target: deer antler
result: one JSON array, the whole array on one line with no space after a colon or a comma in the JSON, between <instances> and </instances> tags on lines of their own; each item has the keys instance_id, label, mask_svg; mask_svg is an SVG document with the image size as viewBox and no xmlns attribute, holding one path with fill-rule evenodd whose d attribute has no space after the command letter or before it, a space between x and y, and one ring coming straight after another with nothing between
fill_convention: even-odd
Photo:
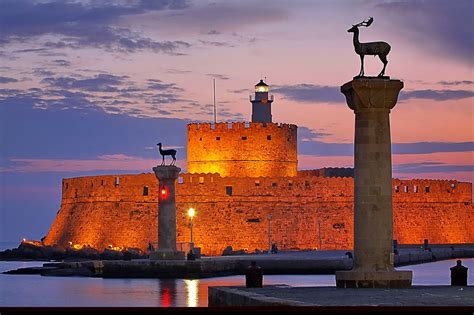
<instances>
[{"instance_id":1,"label":"deer antler","mask_svg":"<svg viewBox=\"0 0 474 315\"><path fill-rule=\"evenodd\" d=\"M371 25L374 19L372 18L374 17L369 17L366 22L364 19L364 21L356 25L352 25L358 27L360 26L364 26L367 27Z\"/></svg>"}]
</instances>

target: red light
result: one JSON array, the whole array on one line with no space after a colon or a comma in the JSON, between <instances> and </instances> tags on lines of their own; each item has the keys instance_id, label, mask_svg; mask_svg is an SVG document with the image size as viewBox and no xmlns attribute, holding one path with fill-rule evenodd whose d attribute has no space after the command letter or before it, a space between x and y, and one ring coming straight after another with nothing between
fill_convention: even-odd
<instances>
[{"instance_id":1,"label":"red light","mask_svg":"<svg viewBox=\"0 0 474 315\"><path fill-rule=\"evenodd\" d=\"M166 186L162 186L160 189L160 198L163 200L167 199L168 195L168 190Z\"/></svg>"},{"instance_id":2,"label":"red light","mask_svg":"<svg viewBox=\"0 0 474 315\"><path fill-rule=\"evenodd\" d=\"M171 305L172 299L172 295L170 291L171 290L167 288L163 288L162 291L161 302L161 306L164 307L170 307Z\"/></svg>"}]
</instances>

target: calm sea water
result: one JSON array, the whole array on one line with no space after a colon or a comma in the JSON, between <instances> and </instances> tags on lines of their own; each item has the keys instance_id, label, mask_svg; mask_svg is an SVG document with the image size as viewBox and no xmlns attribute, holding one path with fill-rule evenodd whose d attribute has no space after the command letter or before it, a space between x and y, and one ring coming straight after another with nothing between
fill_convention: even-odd
<instances>
[{"instance_id":1,"label":"calm sea water","mask_svg":"<svg viewBox=\"0 0 474 315\"><path fill-rule=\"evenodd\" d=\"M245 285L244 276L234 276L203 279L173 279L169 280L149 279L112 279L69 277L42 277L38 275L8 275L0 274L0 306L15 306L38 307L46 306L99 307L125 307L186 306L190 307L207 306L207 286L218 286ZM402 267L396 269L403 270L412 270L414 274L413 285L450 285L450 272L449 268L455 265L455 260L449 260L432 263ZM335 286L335 280L334 275L269 275L264 277L264 284L284 284L292 286ZM41 266L45 262L0 262L0 272L22 267ZM469 268L469 285L474 285L473 273L474 267L474 259L463 259L463 265Z\"/></svg>"}]
</instances>

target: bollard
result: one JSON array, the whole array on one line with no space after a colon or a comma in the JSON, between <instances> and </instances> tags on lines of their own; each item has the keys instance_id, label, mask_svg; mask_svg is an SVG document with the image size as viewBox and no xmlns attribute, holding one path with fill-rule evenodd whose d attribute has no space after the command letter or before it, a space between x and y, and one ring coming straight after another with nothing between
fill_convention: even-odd
<instances>
[{"instance_id":1,"label":"bollard","mask_svg":"<svg viewBox=\"0 0 474 315\"><path fill-rule=\"evenodd\" d=\"M246 273L246 286L247 288L252 287L256 287L261 288L263 283L263 272L261 267L256 265L256 261L252 261L250 266L247 268Z\"/></svg>"},{"instance_id":2,"label":"bollard","mask_svg":"<svg viewBox=\"0 0 474 315\"><path fill-rule=\"evenodd\" d=\"M457 265L453 267L450 268L451 272L451 286L467 286L467 282L468 272L467 274L468 268L463 266L462 267L462 262L461 260L457 260Z\"/></svg>"}]
</instances>

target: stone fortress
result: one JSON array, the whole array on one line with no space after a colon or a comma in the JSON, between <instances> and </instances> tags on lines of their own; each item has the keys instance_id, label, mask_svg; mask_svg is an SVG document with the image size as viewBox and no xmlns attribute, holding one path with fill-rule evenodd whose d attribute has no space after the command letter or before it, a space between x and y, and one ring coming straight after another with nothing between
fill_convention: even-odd
<instances>
[{"instance_id":1,"label":"stone fortress","mask_svg":"<svg viewBox=\"0 0 474 315\"><path fill-rule=\"evenodd\" d=\"M275 242L279 249L353 249L354 181L352 169L329 168L297 171L297 125L272 123L271 106L274 98L269 94L269 87L261 80L255 87L255 95L250 98L252 105L252 122L192 123L187 126L187 173L180 174L176 184L177 243L190 242L190 222L186 212L192 207L197 210L193 222L194 247L200 247L204 255L220 255L227 246L248 251L267 250ZM157 243L158 234L158 180L152 172L145 174L93 176L63 179L61 206L47 236L43 240L45 245L63 245L72 244L78 247L87 245L100 250L107 248L139 248L147 252L149 242ZM453 180L410 179L406 180L393 179L394 238L401 244L421 244L426 238L433 244L474 243L474 230L470 225L474 218L474 209L472 203L472 184Z\"/></svg>"}]
</instances>

